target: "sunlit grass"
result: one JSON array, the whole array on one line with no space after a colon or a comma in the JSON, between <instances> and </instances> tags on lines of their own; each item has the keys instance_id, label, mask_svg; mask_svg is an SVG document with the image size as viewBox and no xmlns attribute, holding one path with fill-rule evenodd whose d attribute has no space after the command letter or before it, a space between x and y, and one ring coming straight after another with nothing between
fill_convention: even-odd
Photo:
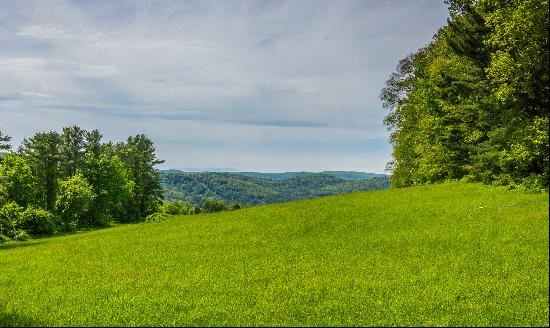
<instances>
[{"instance_id":1,"label":"sunlit grass","mask_svg":"<svg viewBox=\"0 0 550 328\"><path fill-rule=\"evenodd\" d=\"M351 194L212 214L176 217L167 222L127 225L73 235L31 241L0 247L0 325L176 326L288 326L295 325L318 326L460 325L475 326L548 326L549 273L548 194L529 194L474 184L448 184Z\"/></svg>"}]
</instances>

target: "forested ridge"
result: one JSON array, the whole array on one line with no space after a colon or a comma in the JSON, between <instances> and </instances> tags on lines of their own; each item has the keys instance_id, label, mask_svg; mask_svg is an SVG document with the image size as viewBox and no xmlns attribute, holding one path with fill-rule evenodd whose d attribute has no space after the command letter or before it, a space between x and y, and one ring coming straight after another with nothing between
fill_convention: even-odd
<instances>
[{"instance_id":1,"label":"forested ridge","mask_svg":"<svg viewBox=\"0 0 550 328\"><path fill-rule=\"evenodd\" d=\"M278 180L282 180L295 177L308 176L315 174L317 174L313 172L302 171L298 172L291 172L275 173L253 172L232 172L230 173L241 175L269 179ZM381 178L388 177L386 174L370 173L351 171L323 171L318 173L322 173L326 174L347 180L364 180L377 177Z\"/></svg>"},{"instance_id":2,"label":"forested ridge","mask_svg":"<svg viewBox=\"0 0 550 328\"><path fill-rule=\"evenodd\" d=\"M391 132L390 140L393 146L393 160L387 164L393 186L408 186L452 179L462 179L506 186L512 188L549 189L549 152L548 122L549 113L548 0L447 0L451 16L429 44L401 60L379 95L389 113L383 121Z\"/></svg>"},{"instance_id":3,"label":"forested ridge","mask_svg":"<svg viewBox=\"0 0 550 328\"><path fill-rule=\"evenodd\" d=\"M354 192L389 188L389 180L387 176L357 172L346 174L346 172L323 173L299 172L277 173L258 173L254 172L232 173L223 173L207 172L197 173L170 171L161 172L161 184L164 190L165 200L170 201L178 200L188 202L198 207L208 198L220 199L228 203L237 203L241 205L256 205L298 200L308 198ZM334 175L345 176L350 176L349 181ZM359 176L371 177L367 179L356 180ZM265 176L271 178L261 178Z\"/></svg>"}]
</instances>

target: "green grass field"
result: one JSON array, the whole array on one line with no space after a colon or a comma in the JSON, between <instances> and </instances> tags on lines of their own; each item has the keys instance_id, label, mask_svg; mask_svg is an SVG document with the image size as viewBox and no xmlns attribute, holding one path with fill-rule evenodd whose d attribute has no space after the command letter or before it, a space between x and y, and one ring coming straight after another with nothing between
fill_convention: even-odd
<instances>
[{"instance_id":1,"label":"green grass field","mask_svg":"<svg viewBox=\"0 0 550 328\"><path fill-rule=\"evenodd\" d=\"M475 184L447 184L349 194L213 214L176 217L170 221L122 226L65 236L35 240L0 247L0 325L108 326L113 325L136 326L160 325L195 326L348 326L448 326L549 326L549 194L530 194Z\"/></svg>"}]
</instances>

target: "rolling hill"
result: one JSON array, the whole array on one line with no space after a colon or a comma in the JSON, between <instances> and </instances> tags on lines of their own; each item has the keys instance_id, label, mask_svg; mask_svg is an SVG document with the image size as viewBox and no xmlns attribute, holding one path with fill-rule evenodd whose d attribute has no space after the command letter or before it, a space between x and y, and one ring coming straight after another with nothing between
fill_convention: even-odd
<instances>
[{"instance_id":1,"label":"rolling hill","mask_svg":"<svg viewBox=\"0 0 550 328\"><path fill-rule=\"evenodd\" d=\"M164 190L165 199L169 201L176 200L184 200L196 206L200 206L206 198L222 199L230 203L238 203L242 205L254 205L267 204L291 201L323 196L379 189L387 189L389 185L389 178L383 175L355 172L314 173L308 172L273 173L242 172L238 173L224 173L206 172L198 173L167 171L161 171L161 184Z\"/></svg>"},{"instance_id":2,"label":"rolling hill","mask_svg":"<svg viewBox=\"0 0 550 328\"><path fill-rule=\"evenodd\" d=\"M318 173L303 171L301 172L293 172L273 173L251 172L231 172L234 174L268 179L279 180L284 180L289 178L309 176L313 175ZM389 176L385 174L370 173L351 171L322 171L321 174L325 174L336 177L341 178L345 180L367 180L373 178L383 178Z\"/></svg>"},{"instance_id":3,"label":"rolling hill","mask_svg":"<svg viewBox=\"0 0 550 328\"><path fill-rule=\"evenodd\" d=\"M280 204L252 207L234 211L174 217L167 221L143 224L131 224L71 235L0 245L0 326L386 326L547 326L549 310L549 230L548 193L532 194L476 184L449 183L445 184L340 195Z\"/></svg>"}]
</instances>

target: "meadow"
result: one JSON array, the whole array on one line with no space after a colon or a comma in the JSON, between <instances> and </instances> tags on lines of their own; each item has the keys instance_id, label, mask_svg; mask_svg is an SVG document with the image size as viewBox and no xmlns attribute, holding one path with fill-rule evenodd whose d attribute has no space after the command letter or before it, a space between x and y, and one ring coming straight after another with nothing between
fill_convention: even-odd
<instances>
[{"instance_id":1,"label":"meadow","mask_svg":"<svg viewBox=\"0 0 550 328\"><path fill-rule=\"evenodd\" d=\"M34 325L59 326L443 326L549 326L549 198L547 193L534 194L477 184L445 183L434 185L364 192L247 208L235 211L174 217L168 221L127 225L57 237L37 239L0 246L0 326Z\"/></svg>"}]
</instances>

